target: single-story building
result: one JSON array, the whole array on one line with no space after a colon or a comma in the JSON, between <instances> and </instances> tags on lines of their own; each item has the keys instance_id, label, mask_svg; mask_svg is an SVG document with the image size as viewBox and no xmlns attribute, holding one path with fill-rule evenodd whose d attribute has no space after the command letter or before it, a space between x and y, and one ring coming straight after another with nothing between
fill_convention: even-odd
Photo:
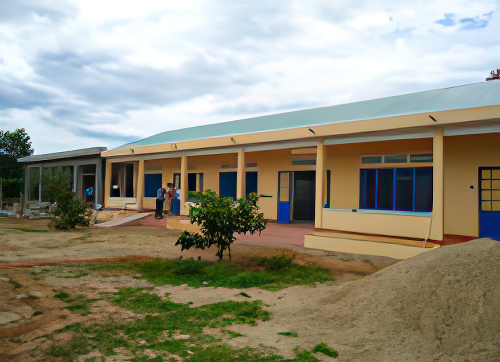
<instances>
[{"instance_id":1,"label":"single-story building","mask_svg":"<svg viewBox=\"0 0 500 362\"><path fill-rule=\"evenodd\" d=\"M103 185L105 168L104 163L101 157L101 153L107 150L106 146L89 148L62 152L34 155L18 159L18 162L24 163L25 175L24 180L25 196L26 202L44 202L43 185L44 176L58 172L63 172L69 177L72 189L79 198L95 205L99 204L103 205Z\"/></svg>"},{"instance_id":2,"label":"single-story building","mask_svg":"<svg viewBox=\"0 0 500 362\"><path fill-rule=\"evenodd\" d=\"M102 153L106 160L105 207L121 207L132 204L137 208L154 209L156 189L174 181L180 188L182 213L186 215L189 192L213 189L221 195L240 198L253 191L260 196L259 205L266 218L282 223L304 220L314 221L315 231L305 237L305 246L328 250L386 255L403 258L428 250L429 241L442 241L446 235L500 237L500 81L492 81L353 103L277 114L164 132Z\"/></svg>"}]
</instances>

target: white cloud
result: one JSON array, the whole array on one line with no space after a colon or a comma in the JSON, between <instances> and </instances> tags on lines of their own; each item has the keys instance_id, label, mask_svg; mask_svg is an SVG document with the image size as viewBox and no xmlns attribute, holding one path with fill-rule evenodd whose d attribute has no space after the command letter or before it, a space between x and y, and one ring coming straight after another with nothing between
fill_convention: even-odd
<instances>
[{"instance_id":1,"label":"white cloud","mask_svg":"<svg viewBox=\"0 0 500 362\"><path fill-rule=\"evenodd\" d=\"M133 3L100 0L58 1L24 1L10 2L5 13L8 19L0 24L0 78L4 100L0 100L0 129L27 128L37 153L96 146L112 147L166 130L249 117L254 115L349 102L453 85L483 81L491 69L499 67L500 41L500 12L492 1L408 1L360 2L319 0L282 2L228 1L144 1ZM465 31L462 24L473 24Z\"/></svg>"}]
</instances>

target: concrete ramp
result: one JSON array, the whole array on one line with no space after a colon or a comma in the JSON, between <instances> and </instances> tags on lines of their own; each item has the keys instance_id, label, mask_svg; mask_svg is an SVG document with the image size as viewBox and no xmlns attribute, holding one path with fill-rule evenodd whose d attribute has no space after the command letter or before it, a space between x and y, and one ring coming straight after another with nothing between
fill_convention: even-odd
<instances>
[{"instance_id":1,"label":"concrete ramp","mask_svg":"<svg viewBox=\"0 0 500 362\"><path fill-rule=\"evenodd\" d=\"M121 226L131 222L134 221L144 218L153 214L153 212L146 212L144 213L139 213L124 217L97 224L93 225L96 227L100 227L105 228L110 227Z\"/></svg>"}]
</instances>

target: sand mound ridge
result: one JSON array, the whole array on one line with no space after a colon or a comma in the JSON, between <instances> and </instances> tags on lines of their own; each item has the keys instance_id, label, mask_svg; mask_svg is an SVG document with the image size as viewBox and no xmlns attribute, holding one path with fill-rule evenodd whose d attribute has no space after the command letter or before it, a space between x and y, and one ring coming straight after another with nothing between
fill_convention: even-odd
<instances>
[{"instance_id":1,"label":"sand mound ridge","mask_svg":"<svg viewBox=\"0 0 500 362\"><path fill-rule=\"evenodd\" d=\"M489 239L479 239L469 242L440 248L400 262L358 281L346 284L334 290L321 301L322 309L306 311L312 318L334 330L332 342L343 345L350 351L346 354L359 361L500 361L500 242Z\"/></svg>"}]
</instances>

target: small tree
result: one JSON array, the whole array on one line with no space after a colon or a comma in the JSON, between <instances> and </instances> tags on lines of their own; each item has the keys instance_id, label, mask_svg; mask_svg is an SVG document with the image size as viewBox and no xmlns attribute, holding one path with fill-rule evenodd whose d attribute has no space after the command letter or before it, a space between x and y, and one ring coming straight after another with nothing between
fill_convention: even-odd
<instances>
[{"instance_id":1,"label":"small tree","mask_svg":"<svg viewBox=\"0 0 500 362\"><path fill-rule=\"evenodd\" d=\"M32 144L30 140L30 136L26 132L25 128L21 128L14 131L15 132L4 131L6 132L0 130L0 153L12 156L16 159L32 155L35 152L32 148Z\"/></svg>"},{"instance_id":2,"label":"small tree","mask_svg":"<svg viewBox=\"0 0 500 362\"><path fill-rule=\"evenodd\" d=\"M51 212L51 221L49 225L56 229L73 229L77 226L89 226L90 222L91 211L89 204L77 198L70 186L70 178L61 171L57 171L53 174L44 175L43 186L44 199L56 203Z\"/></svg>"},{"instance_id":3,"label":"small tree","mask_svg":"<svg viewBox=\"0 0 500 362\"><path fill-rule=\"evenodd\" d=\"M257 231L262 232L267 224L263 214L259 212L256 194L251 193L248 200L240 199L235 203L232 198L219 197L213 190L206 190L201 196L201 200L199 205L191 207L189 211L189 217L192 224L196 223L201 229L201 233L192 233L185 231L181 234L175 245L181 245L183 250L187 250L193 247L200 249L210 248L213 244L217 246L217 251L216 256L222 261L224 251L227 250L231 259L230 247L236 238L235 233L244 234L248 232L253 234Z\"/></svg>"}]
</instances>

